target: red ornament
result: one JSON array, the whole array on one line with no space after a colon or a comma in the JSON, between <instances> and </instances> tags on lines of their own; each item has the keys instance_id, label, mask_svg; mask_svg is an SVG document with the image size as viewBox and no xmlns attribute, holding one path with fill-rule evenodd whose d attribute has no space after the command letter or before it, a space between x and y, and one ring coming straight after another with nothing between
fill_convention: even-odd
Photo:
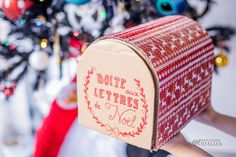
<instances>
[{"instance_id":1,"label":"red ornament","mask_svg":"<svg viewBox=\"0 0 236 157\"><path fill-rule=\"evenodd\" d=\"M81 49L82 45L81 40L77 39L70 38L69 41L70 46L79 50Z\"/></svg>"},{"instance_id":2,"label":"red ornament","mask_svg":"<svg viewBox=\"0 0 236 157\"><path fill-rule=\"evenodd\" d=\"M6 88L4 91L5 95L8 97L13 95L14 91L10 88Z\"/></svg>"},{"instance_id":3,"label":"red ornament","mask_svg":"<svg viewBox=\"0 0 236 157\"><path fill-rule=\"evenodd\" d=\"M8 97L13 95L14 93L15 87L16 89L16 85L17 84L13 83L9 86L6 86L4 90L4 94Z\"/></svg>"},{"instance_id":4,"label":"red ornament","mask_svg":"<svg viewBox=\"0 0 236 157\"><path fill-rule=\"evenodd\" d=\"M16 45L12 44L7 48L11 51L11 52L15 50L16 49Z\"/></svg>"},{"instance_id":5,"label":"red ornament","mask_svg":"<svg viewBox=\"0 0 236 157\"><path fill-rule=\"evenodd\" d=\"M70 54L69 52L69 58L73 58L78 56L78 54L79 56L81 51L82 45L82 41L80 39L70 38L69 41L70 49L69 50Z\"/></svg>"},{"instance_id":6,"label":"red ornament","mask_svg":"<svg viewBox=\"0 0 236 157\"><path fill-rule=\"evenodd\" d=\"M5 14L8 18L12 20L16 20L23 14L25 10L31 7L33 3L32 0L2 0L2 9Z\"/></svg>"}]
</instances>

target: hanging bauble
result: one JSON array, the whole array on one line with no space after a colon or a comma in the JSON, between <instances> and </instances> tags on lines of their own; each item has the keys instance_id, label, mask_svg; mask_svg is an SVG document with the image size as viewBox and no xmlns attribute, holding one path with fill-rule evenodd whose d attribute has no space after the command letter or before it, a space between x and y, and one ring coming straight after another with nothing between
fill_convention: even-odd
<instances>
[{"instance_id":1,"label":"hanging bauble","mask_svg":"<svg viewBox=\"0 0 236 157\"><path fill-rule=\"evenodd\" d=\"M72 4L67 4L65 7L65 9L68 15L68 20L71 26L76 30L82 30L82 29L87 32L91 33L94 37L98 37L100 34L100 30L105 19L104 15L105 11L103 7L97 3L93 2L89 2L89 3L82 5L77 6Z\"/></svg>"},{"instance_id":2,"label":"hanging bauble","mask_svg":"<svg viewBox=\"0 0 236 157\"><path fill-rule=\"evenodd\" d=\"M16 20L23 14L25 10L31 7L33 3L32 0L2 0L2 9L5 14L8 18L12 20Z\"/></svg>"},{"instance_id":3,"label":"hanging bauble","mask_svg":"<svg viewBox=\"0 0 236 157\"><path fill-rule=\"evenodd\" d=\"M12 52L15 50L16 50L16 45L12 44L8 46L9 51Z\"/></svg>"},{"instance_id":4,"label":"hanging bauble","mask_svg":"<svg viewBox=\"0 0 236 157\"><path fill-rule=\"evenodd\" d=\"M43 51L35 51L30 55L29 59L29 63L33 69L37 70L38 71L42 71L46 69L48 65L49 61L49 56L47 52Z\"/></svg>"},{"instance_id":5,"label":"hanging bauble","mask_svg":"<svg viewBox=\"0 0 236 157\"><path fill-rule=\"evenodd\" d=\"M71 58L78 57L80 55L82 46L83 46L83 44L81 40L82 39L70 38L69 41L69 46L70 44L69 51L70 51L69 56Z\"/></svg>"},{"instance_id":6,"label":"hanging bauble","mask_svg":"<svg viewBox=\"0 0 236 157\"><path fill-rule=\"evenodd\" d=\"M82 46L82 41L80 39L76 39L70 38L69 41L70 46L76 49L80 50Z\"/></svg>"},{"instance_id":7,"label":"hanging bauble","mask_svg":"<svg viewBox=\"0 0 236 157\"><path fill-rule=\"evenodd\" d=\"M215 58L215 63L216 67L225 67L228 63L228 56L223 52L219 53Z\"/></svg>"},{"instance_id":8,"label":"hanging bauble","mask_svg":"<svg viewBox=\"0 0 236 157\"><path fill-rule=\"evenodd\" d=\"M188 7L188 4L186 0L155 0L155 6L158 13L163 16L170 15L175 15L182 14L187 11Z\"/></svg>"},{"instance_id":9,"label":"hanging bauble","mask_svg":"<svg viewBox=\"0 0 236 157\"><path fill-rule=\"evenodd\" d=\"M14 83L13 83L6 85L6 86L3 91L4 91L4 94L8 97L13 95L16 87L16 84Z\"/></svg>"},{"instance_id":10,"label":"hanging bauble","mask_svg":"<svg viewBox=\"0 0 236 157\"><path fill-rule=\"evenodd\" d=\"M64 0L68 3L79 5L84 4L89 2L91 0Z\"/></svg>"}]
</instances>

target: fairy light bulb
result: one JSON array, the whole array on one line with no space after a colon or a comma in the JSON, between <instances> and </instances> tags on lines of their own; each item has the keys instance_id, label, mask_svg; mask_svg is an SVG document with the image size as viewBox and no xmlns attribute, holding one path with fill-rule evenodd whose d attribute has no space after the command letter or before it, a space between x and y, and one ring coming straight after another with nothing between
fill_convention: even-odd
<instances>
[{"instance_id":1,"label":"fairy light bulb","mask_svg":"<svg viewBox=\"0 0 236 157\"><path fill-rule=\"evenodd\" d=\"M8 46L11 44L7 41L4 41L2 44L7 47Z\"/></svg>"},{"instance_id":2,"label":"fairy light bulb","mask_svg":"<svg viewBox=\"0 0 236 157\"><path fill-rule=\"evenodd\" d=\"M107 13L105 11L101 13L101 16L104 20L107 16Z\"/></svg>"},{"instance_id":3,"label":"fairy light bulb","mask_svg":"<svg viewBox=\"0 0 236 157\"><path fill-rule=\"evenodd\" d=\"M73 36L76 37L80 36L79 35L79 32L73 32Z\"/></svg>"},{"instance_id":4,"label":"fairy light bulb","mask_svg":"<svg viewBox=\"0 0 236 157\"><path fill-rule=\"evenodd\" d=\"M46 48L48 44L48 43L47 39L42 39L40 43L40 45L42 48Z\"/></svg>"},{"instance_id":5,"label":"fairy light bulb","mask_svg":"<svg viewBox=\"0 0 236 157\"><path fill-rule=\"evenodd\" d=\"M215 59L215 65L218 67L225 67L228 63L228 56L224 53L222 52L216 56Z\"/></svg>"}]
</instances>

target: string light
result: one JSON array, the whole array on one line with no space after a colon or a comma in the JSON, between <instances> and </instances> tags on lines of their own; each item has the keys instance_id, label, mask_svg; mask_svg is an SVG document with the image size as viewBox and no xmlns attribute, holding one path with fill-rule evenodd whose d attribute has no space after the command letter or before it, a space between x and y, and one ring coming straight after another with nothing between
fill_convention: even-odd
<instances>
[{"instance_id":1,"label":"string light","mask_svg":"<svg viewBox=\"0 0 236 157\"><path fill-rule=\"evenodd\" d=\"M46 39L42 39L40 43L40 45L42 48L46 48L48 44L48 40Z\"/></svg>"},{"instance_id":2,"label":"string light","mask_svg":"<svg viewBox=\"0 0 236 157\"><path fill-rule=\"evenodd\" d=\"M37 25L38 27L42 26L42 22L40 21L36 21L35 25L36 23L36 27Z\"/></svg>"},{"instance_id":3,"label":"string light","mask_svg":"<svg viewBox=\"0 0 236 157\"><path fill-rule=\"evenodd\" d=\"M20 20L19 21L20 25L24 26L23 25L25 24L26 20L22 19Z\"/></svg>"},{"instance_id":4,"label":"string light","mask_svg":"<svg viewBox=\"0 0 236 157\"><path fill-rule=\"evenodd\" d=\"M13 44L10 44L12 45L8 45L10 46L8 47L10 51L14 51L16 48L17 47Z\"/></svg>"},{"instance_id":5,"label":"string light","mask_svg":"<svg viewBox=\"0 0 236 157\"><path fill-rule=\"evenodd\" d=\"M2 44L7 47L8 46L11 44L7 41L4 41Z\"/></svg>"},{"instance_id":6,"label":"string light","mask_svg":"<svg viewBox=\"0 0 236 157\"><path fill-rule=\"evenodd\" d=\"M46 18L45 17L40 15L41 16L39 16L36 18L42 22L46 22Z\"/></svg>"},{"instance_id":7,"label":"string light","mask_svg":"<svg viewBox=\"0 0 236 157\"><path fill-rule=\"evenodd\" d=\"M221 53L215 57L215 65L218 67L225 67L228 63L228 58L226 54L225 53Z\"/></svg>"},{"instance_id":8,"label":"string light","mask_svg":"<svg viewBox=\"0 0 236 157\"><path fill-rule=\"evenodd\" d=\"M107 16L107 13L105 11L101 13L101 16L104 20Z\"/></svg>"},{"instance_id":9,"label":"string light","mask_svg":"<svg viewBox=\"0 0 236 157\"><path fill-rule=\"evenodd\" d=\"M79 32L73 32L73 36L76 37L80 36L79 35Z\"/></svg>"}]
</instances>

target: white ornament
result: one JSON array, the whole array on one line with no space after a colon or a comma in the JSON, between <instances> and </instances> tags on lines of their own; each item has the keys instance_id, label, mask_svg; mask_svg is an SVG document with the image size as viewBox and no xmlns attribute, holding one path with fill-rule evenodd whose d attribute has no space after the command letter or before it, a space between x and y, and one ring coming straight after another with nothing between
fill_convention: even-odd
<instances>
[{"instance_id":1,"label":"white ornament","mask_svg":"<svg viewBox=\"0 0 236 157\"><path fill-rule=\"evenodd\" d=\"M49 61L49 57L47 53L48 52L42 51L35 51L30 55L29 59L29 63L33 69L40 71L42 71L46 69L48 65Z\"/></svg>"}]
</instances>

